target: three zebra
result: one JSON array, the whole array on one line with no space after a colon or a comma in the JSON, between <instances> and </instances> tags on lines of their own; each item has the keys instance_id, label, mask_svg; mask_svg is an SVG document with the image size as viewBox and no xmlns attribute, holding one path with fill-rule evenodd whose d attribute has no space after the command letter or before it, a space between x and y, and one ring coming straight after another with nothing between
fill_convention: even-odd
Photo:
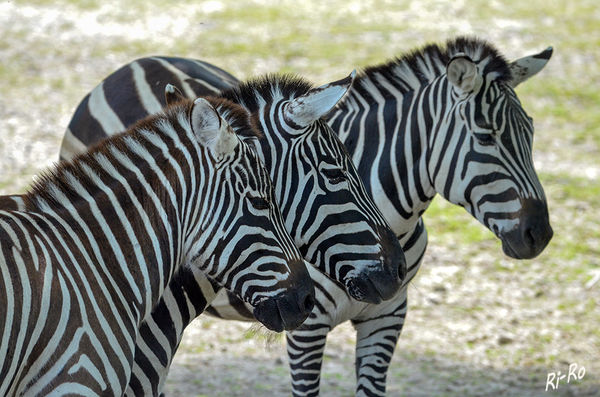
<instances>
[{"instance_id":1,"label":"three zebra","mask_svg":"<svg viewBox=\"0 0 600 397\"><path fill-rule=\"evenodd\" d=\"M0 330L0 356L5 358L0 365L0 395L121 395L129 382L139 326L163 296L173 275L183 268L206 273L215 282L229 289L254 307L257 318L263 318L266 326L277 329L296 327L309 315L314 302L314 287L299 252L284 227L268 174L253 149L237 135L256 136L244 109L226 100L200 98L195 101L186 100L138 123L125 133L114 136L87 153L62 163L43 175L23 198L24 211L0 211ZM198 284L202 290L213 291L210 283Z\"/></svg>"},{"instance_id":2,"label":"three zebra","mask_svg":"<svg viewBox=\"0 0 600 397\"><path fill-rule=\"evenodd\" d=\"M366 69L359 77L347 96L328 117L329 123L344 142L366 186L392 226L406 253L408 270L404 285L391 300L377 305L357 302L336 282L324 276L333 272L310 272L316 284L317 301L313 313L300 329L287 334L294 395L318 395L322 355L328 331L341 322L351 319L357 330L357 395L384 395L387 369L406 314L406 283L416 274L427 243L427 235L421 216L438 192L449 201L462 206L500 238L506 254L516 258L530 258L540 253L551 239L552 234L543 190L535 173L531 156L533 128L514 91L515 86L541 70L552 54L551 49L508 63L490 43L472 38L458 38L443 45L430 45L382 65ZM65 157L111 134L110 124L127 124L155 111L167 82L176 83L189 98L226 89L238 82L225 72L204 62L175 58L147 58L132 63L117 71L121 86L110 84L110 77L87 97L78 108L63 143L60 156ZM213 302L212 312L228 318L253 318L231 296ZM159 353L149 358L169 363L174 351L173 339L165 338ZM276 158L287 146L263 146L263 159ZM184 307L164 304L167 318L189 318L176 312ZM166 377L166 369L148 376ZM331 184L342 176L331 171ZM256 123L282 120L253 118ZM122 86L138 91L127 95ZM154 323L155 328L167 326Z\"/></svg>"}]
</instances>

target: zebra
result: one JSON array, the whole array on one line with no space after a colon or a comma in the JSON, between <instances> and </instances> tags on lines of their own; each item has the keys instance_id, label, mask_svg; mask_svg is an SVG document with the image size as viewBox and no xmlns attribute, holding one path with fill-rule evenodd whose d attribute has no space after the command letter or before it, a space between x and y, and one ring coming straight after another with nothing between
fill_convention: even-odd
<instances>
[{"instance_id":1,"label":"zebra","mask_svg":"<svg viewBox=\"0 0 600 397\"><path fill-rule=\"evenodd\" d=\"M349 88L353 76L331 84L315 88L302 78L276 75L251 80L228 93L230 100L241 103L252 112L252 123L259 126L271 143L258 143L259 153L273 162L265 161L270 169L276 194L281 194L283 202L280 206L286 223L304 256L316 258L322 267L335 276L338 284L356 299L378 302L394 294L401 284L406 271L405 262L398 242L365 190L341 143L321 118ZM141 325L132 377L126 395L156 395L161 390L174 354L186 325L205 309L193 307L187 300L207 281L201 274L187 275L189 269L182 269L174 278L150 317ZM86 145L74 141L72 130L90 145L115 131L108 128L111 124L121 128L115 121L131 116L127 113L106 115L111 96L103 94L119 88L127 78L123 68L106 79L82 101L75 114L62 146L63 159L73 154L72 149L82 150ZM126 91L115 97L121 103L113 109L122 109L129 102L136 104L136 98L123 99L136 92ZM327 278L323 272L308 267L312 279ZM166 100L157 94L154 100L145 100L145 104L155 101L161 105ZM280 173L273 164L292 165ZM292 182L287 190L277 188L287 184L286 177ZM353 270L359 266L365 266L368 273ZM152 73L152 69L143 69L147 79ZM329 103L329 109L319 109L324 103ZM305 190L300 189L296 181L302 181ZM339 282L353 275L355 280ZM242 305L238 305L237 310L248 310ZM313 110L301 109L312 105ZM185 92L187 85L180 85ZM166 58L157 58L163 63Z\"/></svg>"},{"instance_id":2,"label":"zebra","mask_svg":"<svg viewBox=\"0 0 600 397\"><path fill-rule=\"evenodd\" d=\"M446 41L445 45L431 44L377 66L365 68L346 96L327 117L329 123L345 144L368 191L384 214L401 243L408 261L408 271L401 290L390 300L376 305L356 301L332 280L325 277L315 278L317 303L313 312L301 327L286 334L294 395L318 395L322 357L328 332L341 322L351 320L357 331L356 357L357 395L384 395L387 370L403 325L407 307L406 287L417 272L426 249L427 233L422 216L437 193L462 206L500 239L506 254L517 259L532 258L541 253L552 237L545 196L532 162L533 121L524 111L514 90L516 86L541 70L553 54L551 48L509 63L491 43L472 37L460 37ZM152 57L143 70L151 70L143 80L147 86L159 86L162 81L175 81L184 91L194 89L206 90L207 84L222 90L237 82L232 76L214 66L192 59L168 58L169 67ZM233 297L220 294L206 311L227 318L253 320L250 312L243 310ZM79 134L75 137L67 132L62 147L70 147L85 139ZM136 103L127 101L130 118L144 106L140 98ZM132 77L128 84L139 88L144 85ZM155 95L141 90L138 95L144 98ZM107 98L118 96L108 91ZM135 63L125 67L135 70Z\"/></svg>"},{"instance_id":3,"label":"zebra","mask_svg":"<svg viewBox=\"0 0 600 397\"><path fill-rule=\"evenodd\" d=\"M255 313L268 327L290 329L300 324L309 314L313 305L314 286L299 252L286 230L274 197L273 186L253 147L240 139L240 135L255 136L248 114L243 108L222 98L200 98L180 102L161 113L140 121L124 133L113 136L89 151L67 162L63 162L41 176L21 201L24 211L0 210L0 286L0 319L2 332L0 342L0 395L122 395L130 378L139 325L163 296L172 276L182 268L193 267L207 275L215 283L231 290L255 308Z\"/></svg>"},{"instance_id":4,"label":"zebra","mask_svg":"<svg viewBox=\"0 0 600 397\"><path fill-rule=\"evenodd\" d=\"M437 193L453 202L464 207L501 239L505 254L519 259L533 257L541 252L552 236L544 194L530 159L534 125L523 109L514 91L515 86L541 70L550 58L552 49L508 63L491 44L475 38L460 37L449 41L444 45L432 44L380 65L364 69L346 97L328 117L328 122L344 142L360 175L398 237L408 259L408 272L403 287L393 299L378 305L359 303L352 299L332 280L322 277L316 283L317 304L313 313L301 328L287 334L294 395L317 395L319 390L320 368L327 332L338 324L350 318L357 330L356 365L358 395L384 395L387 369L403 325L406 312L406 286L417 272L427 244L427 232L421 216ZM160 81L175 81L185 89L227 89L238 82L223 70L200 61L170 57L169 68L157 61L145 81L148 86L160 85ZM208 311L225 317L251 319L251 315L239 308L231 297L219 297ZM81 140L68 133L63 140L63 149ZM129 109L140 109L139 101L126 103ZM140 91L140 98L152 95ZM130 86L143 86L130 80ZM481 165L480 170L473 170L473 165ZM228 304L236 309L227 311ZM505 173L492 171L496 167Z\"/></svg>"}]
</instances>

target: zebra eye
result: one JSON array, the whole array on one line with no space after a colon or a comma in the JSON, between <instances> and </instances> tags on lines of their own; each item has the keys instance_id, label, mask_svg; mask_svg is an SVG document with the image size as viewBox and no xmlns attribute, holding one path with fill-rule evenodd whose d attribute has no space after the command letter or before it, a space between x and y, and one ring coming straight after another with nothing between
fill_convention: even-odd
<instances>
[{"instance_id":1,"label":"zebra eye","mask_svg":"<svg viewBox=\"0 0 600 397\"><path fill-rule=\"evenodd\" d=\"M474 133L474 135L477 140L481 145L488 146L493 145L495 142L495 138L493 133Z\"/></svg>"},{"instance_id":2,"label":"zebra eye","mask_svg":"<svg viewBox=\"0 0 600 397\"><path fill-rule=\"evenodd\" d=\"M323 169L322 172L325 176L329 179L330 183L335 184L339 183L345 180L347 178L342 170L338 168L333 168L335 169Z\"/></svg>"},{"instance_id":3,"label":"zebra eye","mask_svg":"<svg viewBox=\"0 0 600 397\"><path fill-rule=\"evenodd\" d=\"M268 201L265 199L261 197L250 197L249 200L251 204L255 209L260 210L264 210L269 209L270 206Z\"/></svg>"}]
</instances>

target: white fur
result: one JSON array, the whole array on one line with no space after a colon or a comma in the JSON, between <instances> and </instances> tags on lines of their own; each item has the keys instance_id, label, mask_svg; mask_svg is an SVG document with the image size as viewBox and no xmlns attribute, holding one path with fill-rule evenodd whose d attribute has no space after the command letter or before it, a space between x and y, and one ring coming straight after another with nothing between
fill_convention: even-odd
<instances>
[{"instance_id":1,"label":"white fur","mask_svg":"<svg viewBox=\"0 0 600 397\"><path fill-rule=\"evenodd\" d=\"M351 86L357 72L353 70L347 83L333 82L310 90L305 94L290 101L286 105L284 111L284 117L289 121L301 127L305 127L330 112L333 108L347 92Z\"/></svg>"},{"instance_id":2,"label":"white fur","mask_svg":"<svg viewBox=\"0 0 600 397\"><path fill-rule=\"evenodd\" d=\"M448 80L460 94L464 94L478 91L483 81L482 76L478 73L477 65L464 54L460 53L455 56L447 65L447 74Z\"/></svg>"},{"instance_id":3,"label":"white fur","mask_svg":"<svg viewBox=\"0 0 600 397\"><path fill-rule=\"evenodd\" d=\"M219 159L232 152L238 143L236 135L230 132L230 128L226 121L221 118L214 107L206 100L202 98L198 98L194 102L190 117L190 124L195 135L204 147L205 146Z\"/></svg>"}]
</instances>

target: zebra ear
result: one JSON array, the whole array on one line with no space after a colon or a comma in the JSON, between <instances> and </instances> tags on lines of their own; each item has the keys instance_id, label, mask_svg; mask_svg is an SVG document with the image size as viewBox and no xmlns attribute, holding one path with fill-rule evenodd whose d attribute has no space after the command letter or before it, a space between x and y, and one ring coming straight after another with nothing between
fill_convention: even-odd
<instances>
[{"instance_id":1,"label":"zebra ear","mask_svg":"<svg viewBox=\"0 0 600 397\"><path fill-rule=\"evenodd\" d=\"M306 127L318 119L330 112L333 108L347 92L353 83L356 73L355 69L350 75L340 80L326 84L310 90L305 94L290 101L284 106L284 117L287 121L300 127Z\"/></svg>"},{"instance_id":2,"label":"zebra ear","mask_svg":"<svg viewBox=\"0 0 600 397\"><path fill-rule=\"evenodd\" d=\"M553 51L553 47L548 47L547 49L537 54L524 57L513 61L509 66L511 71L512 77L511 81L509 83L513 88L524 81L536 74L544 68L552 55Z\"/></svg>"},{"instance_id":3,"label":"zebra ear","mask_svg":"<svg viewBox=\"0 0 600 397\"><path fill-rule=\"evenodd\" d=\"M447 63L447 77L449 82L461 93L467 93L477 91L480 87L483 80L482 76L479 75L476 64L472 60L472 59L463 53L458 53Z\"/></svg>"},{"instance_id":4,"label":"zebra ear","mask_svg":"<svg viewBox=\"0 0 600 397\"><path fill-rule=\"evenodd\" d=\"M238 139L231 129L226 121L222 119L217 110L204 98L199 98L194 101L190 114L190 123L192 130L202 145L206 147L218 158L230 153L234 150L238 143Z\"/></svg>"},{"instance_id":5,"label":"zebra ear","mask_svg":"<svg viewBox=\"0 0 600 397\"><path fill-rule=\"evenodd\" d=\"M167 84L165 87L165 102L167 106L171 105L184 99L185 99L185 97L179 89L175 86L171 84Z\"/></svg>"}]
</instances>

